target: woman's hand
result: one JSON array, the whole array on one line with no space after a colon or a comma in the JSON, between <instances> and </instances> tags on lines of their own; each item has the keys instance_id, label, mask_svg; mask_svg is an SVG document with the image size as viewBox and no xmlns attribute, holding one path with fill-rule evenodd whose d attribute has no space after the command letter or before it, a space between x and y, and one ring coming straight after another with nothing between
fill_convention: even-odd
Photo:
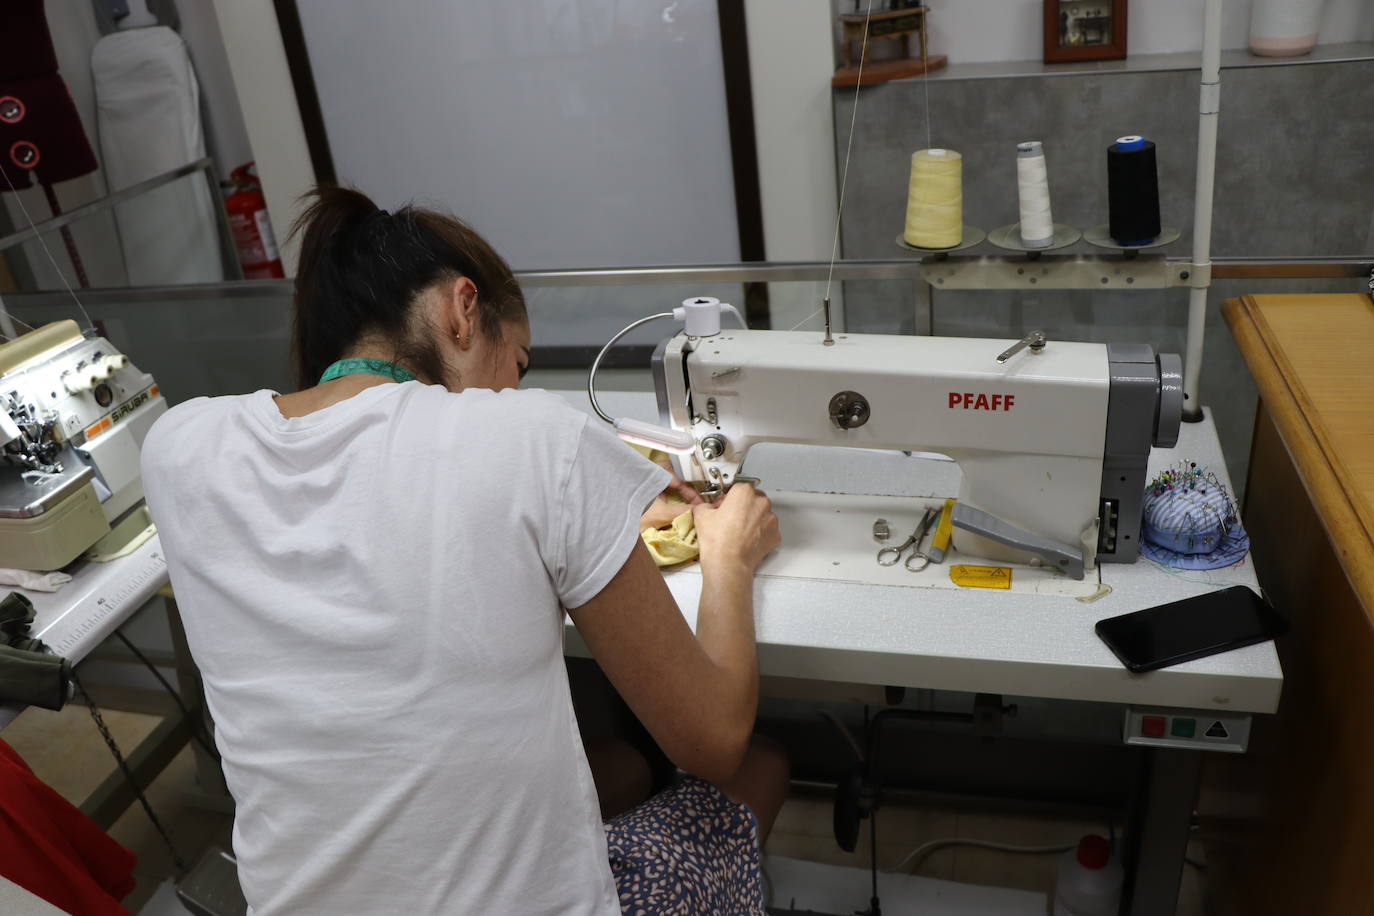
<instances>
[{"instance_id":1,"label":"woman's hand","mask_svg":"<svg viewBox=\"0 0 1374 916\"><path fill-rule=\"evenodd\" d=\"M751 575L766 556L780 545L779 525L768 498L748 484L734 484L715 505L700 502L693 506L694 521L699 540L701 565L704 573L735 567Z\"/></svg>"},{"instance_id":2,"label":"woman's hand","mask_svg":"<svg viewBox=\"0 0 1374 916\"><path fill-rule=\"evenodd\" d=\"M681 514L699 504L704 504L700 494L689 484L674 476L667 487L654 501L641 517L640 531L650 528L661 528L670 524ZM681 503L668 501L671 496L680 499Z\"/></svg>"}]
</instances>

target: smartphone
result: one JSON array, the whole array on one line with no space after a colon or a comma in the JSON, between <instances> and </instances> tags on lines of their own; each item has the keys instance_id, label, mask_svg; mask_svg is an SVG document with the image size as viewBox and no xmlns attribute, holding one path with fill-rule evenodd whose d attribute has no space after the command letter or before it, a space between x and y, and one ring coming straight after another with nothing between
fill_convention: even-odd
<instances>
[{"instance_id":1,"label":"smartphone","mask_svg":"<svg viewBox=\"0 0 1374 916\"><path fill-rule=\"evenodd\" d=\"M1095 628L1097 634L1128 669L1134 672L1151 671L1272 639L1288 631L1288 622L1249 587L1234 586L1191 598L1099 621Z\"/></svg>"}]
</instances>

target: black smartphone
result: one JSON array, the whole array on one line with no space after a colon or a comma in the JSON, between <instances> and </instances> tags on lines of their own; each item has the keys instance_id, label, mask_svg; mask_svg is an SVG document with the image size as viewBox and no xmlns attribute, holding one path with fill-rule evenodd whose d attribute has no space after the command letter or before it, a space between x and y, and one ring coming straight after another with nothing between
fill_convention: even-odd
<instances>
[{"instance_id":1,"label":"black smartphone","mask_svg":"<svg viewBox=\"0 0 1374 916\"><path fill-rule=\"evenodd\" d=\"M1273 639L1288 631L1288 622L1249 587L1234 586L1187 599L1099 621L1095 627L1097 634L1129 670L1136 672L1150 671Z\"/></svg>"}]
</instances>

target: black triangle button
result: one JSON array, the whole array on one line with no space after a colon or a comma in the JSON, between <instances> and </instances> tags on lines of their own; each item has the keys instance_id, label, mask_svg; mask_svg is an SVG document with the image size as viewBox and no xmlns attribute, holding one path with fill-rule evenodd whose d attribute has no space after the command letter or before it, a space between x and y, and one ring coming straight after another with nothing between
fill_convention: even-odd
<instances>
[{"instance_id":1,"label":"black triangle button","mask_svg":"<svg viewBox=\"0 0 1374 916\"><path fill-rule=\"evenodd\" d=\"M1215 738L1229 738L1229 734L1225 727L1221 721L1215 721L1204 733L1206 737Z\"/></svg>"}]
</instances>

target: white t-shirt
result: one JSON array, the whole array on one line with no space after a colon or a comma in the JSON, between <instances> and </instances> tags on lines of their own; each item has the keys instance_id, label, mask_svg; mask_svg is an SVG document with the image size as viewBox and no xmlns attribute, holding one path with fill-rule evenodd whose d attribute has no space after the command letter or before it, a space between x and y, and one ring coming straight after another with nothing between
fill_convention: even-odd
<instances>
[{"instance_id":1,"label":"white t-shirt","mask_svg":"<svg viewBox=\"0 0 1374 916\"><path fill-rule=\"evenodd\" d=\"M285 419L269 392L184 402L158 420L142 448L143 484L161 537L192 653L201 670L226 778L237 807L233 841L242 885L253 914L619 914L597 799L572 710L562 655L564 610L592 599L622 567L638 537L638 518L669 476L555 396L541 391L450 391L413 382L379 385L306 417Z\"/></svg>"}]
</instances>

